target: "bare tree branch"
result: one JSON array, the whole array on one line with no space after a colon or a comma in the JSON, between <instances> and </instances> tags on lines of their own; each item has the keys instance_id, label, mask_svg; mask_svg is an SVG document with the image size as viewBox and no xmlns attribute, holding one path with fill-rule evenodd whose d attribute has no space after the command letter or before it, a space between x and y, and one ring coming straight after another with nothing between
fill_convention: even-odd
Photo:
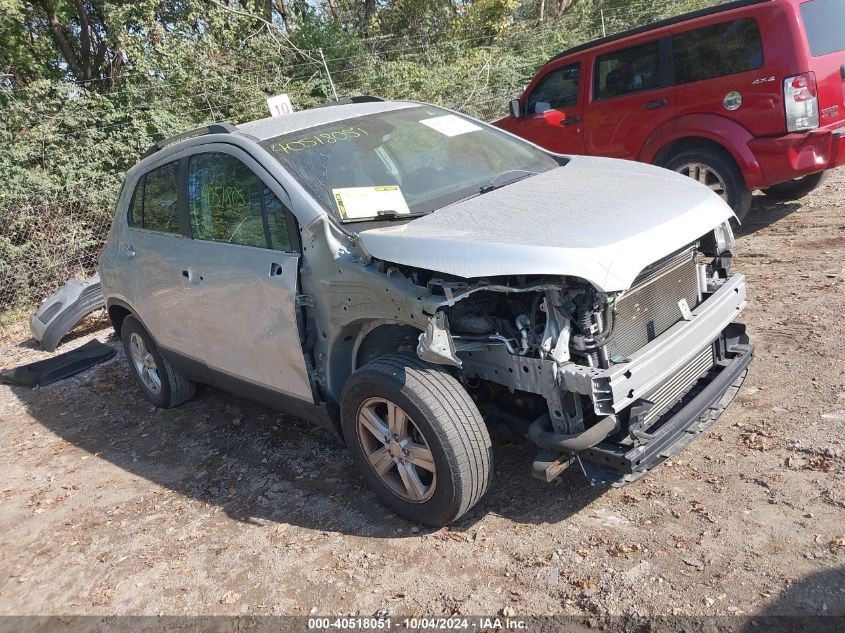
<instances>
[{"instance_id":1,"label":"bare tree branch","mask_svg":"<svg viewBox=\"0 0 845 633\"><path fill-rule=\"evenodd\" d=\"M217 0L210 0L213 4L227 11L243 17L251 18L261 23L263 27L267 28L268 32L275 37L283 39L285 44L297 53L306 58L317 63L317 60L308 54L294 45L285 34L281 33L275 25L261 17L234 7L229 6Z\"/></svg>"}]
</instances>

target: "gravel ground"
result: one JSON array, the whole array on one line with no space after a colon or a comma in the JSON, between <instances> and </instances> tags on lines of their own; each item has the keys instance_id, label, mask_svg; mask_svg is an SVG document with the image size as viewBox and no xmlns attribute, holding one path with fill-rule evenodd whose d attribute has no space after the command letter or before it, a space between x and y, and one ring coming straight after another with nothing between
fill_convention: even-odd
<instances>
[{"instance_id":1,"label":"gravel ground","mask_svg":"<svg viewBox=\"0 0 845 633\"><path fill-rule=\"evenodd\" d=\"M641 481L619 490L592 489L578 472L567 472L551 486L531 479L528 470L533 452L499 440L494 447L495 475L491 491L469 515L450 528L435 531L412 526L379 506L358 478L343 447L318 429L208 387L183 407L168 411L151 409L134 386L119 345L101 319L89 322L62 351L96 337L119 350L114 360L60 383L34 391L0 386L0 614L505 614L572 614L600 626L656 615L752 615L782 613L845 615L845 359L845 170L840 170L803 203L773 204L759 196L739 238L737 266L749 278L750 302L744 317L758 352L743 390L712 431ZM28 342L0 341L0 365L7 367L46 356Z\"/></svg>"}]
</instances>

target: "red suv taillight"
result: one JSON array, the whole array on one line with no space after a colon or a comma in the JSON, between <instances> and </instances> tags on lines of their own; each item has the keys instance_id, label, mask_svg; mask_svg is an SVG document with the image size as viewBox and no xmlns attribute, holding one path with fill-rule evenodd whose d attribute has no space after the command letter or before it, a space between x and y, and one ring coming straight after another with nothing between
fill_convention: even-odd
<instances>
[{"instance_id":1,"label":"red suv taillight","mask_svg":"<svg viewBox=\"0 0 845 633\"><path fill-rule=\"evenodd\" d=\"M819 110L817 85L814 73L810 72L784 79L784 94L787 128L789 132L810 130L819 127Z\"/></svg>"}]
</instances>

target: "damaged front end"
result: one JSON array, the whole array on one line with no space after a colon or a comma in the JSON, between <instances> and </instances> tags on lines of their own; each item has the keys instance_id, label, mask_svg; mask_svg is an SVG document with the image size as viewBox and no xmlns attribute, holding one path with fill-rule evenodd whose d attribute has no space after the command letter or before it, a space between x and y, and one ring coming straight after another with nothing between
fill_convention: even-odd
<instances>
[{"instance_id":1,"label":"damaged front end","mask_svg":"<svg viewBox=\"0 0 845 633\"><path fill-rule=\"evenodd\" d=\"M729 276L730 252L698 242L676 252L643 270L627 291L606 293L578 278L500 278L470 281L444 278L411 270L402 271L418 285L428 286L426 313L431 315L416 351L425 361L459 367L461 377L487 420L504 423L539 449L532 474L550 481L576 460L592 483L622 485L638 478L681 449L714 423L740 387L753 353L742 325L732 323L746 305L744 275Z\"/></svg>"}]
</instances>

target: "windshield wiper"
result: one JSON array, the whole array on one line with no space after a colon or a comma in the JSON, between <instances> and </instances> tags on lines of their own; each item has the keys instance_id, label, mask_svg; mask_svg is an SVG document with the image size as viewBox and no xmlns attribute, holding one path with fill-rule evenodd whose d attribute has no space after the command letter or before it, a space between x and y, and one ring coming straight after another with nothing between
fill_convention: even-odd
<instances>
[{"instance_id":1,"label":"windshield wiper","mask_svg":"<svg viewBox=\"0 0 845 633\"><path fill-rule=\"evenodd\" d=\"M350 219L344 220L344 223L367 222L386 220L400 220L417 218L427 214L428 213L405 213L390 209L378 210L374 216Z\"/></svg>"},{"instance_id":2,"label":"windshield wiper","mask_svg":"<svg viewBox=\"0 0 845 633\"><path fill-rule=\"evenodd\" d=\"M536 172L520 169L513 170L508 170L501 173L492 178L487 184L483 185L479 188L479 193L484 194L494 190L516 182L537 174ZM505 181L497 184L497 181L508 175L514 175L515 177L506 179Z\"/></svg>"}]
</instances>

